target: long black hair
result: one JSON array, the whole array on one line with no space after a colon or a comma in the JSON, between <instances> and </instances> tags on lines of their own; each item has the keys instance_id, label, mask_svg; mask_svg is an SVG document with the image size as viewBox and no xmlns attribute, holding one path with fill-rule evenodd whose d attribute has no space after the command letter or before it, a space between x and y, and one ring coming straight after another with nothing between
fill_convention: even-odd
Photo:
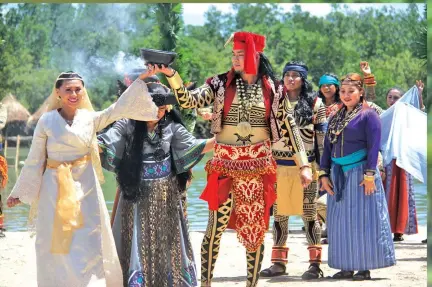
<instances>
[{"instance_id":1,"label":"long black hair","mask_svg":"<svg viewBox=\"0 0 432 287\"><path fill-rule=\"evenodd\" d=\"M259 59L258 78L260 78L263 76L268 76L276 85L276 78L274 74L273 69L268 58L262 53L259 53L260 58Z\"/></svg>"},{"instance_id":2,"label":"long black hair","mask_svg":"<svg viewBox=\"0 0 432 287\"><path fill-rule=\"evenodd\" d=\"M335 103L339 103L340 101L340 87L337 85L333 84L331 84L335 86L336 90L334 97ZM318 96L325 104L325 99L326 99L324 95L322 94L321 89L322 88L319 88L318 92ZM338 79L337 75L330 73L325 73L324 75L330 76L335 78Z\"/></svg>"},{"instance_id":3,"label":"long black hair","mask_svg":"<svg viewBox=\"0 0 432 287\"><path fill-rule=\"evenodd\" d=\"M314 94L312 88L312 84L301 74L302 84L300 94L298 101L294 109L294 114L297 124L306 125L312 123L313 114L313 110ZM306 64L300 61L288 61L285 66L290 65L297 65L307 67ZM281 83L284 84L284 80L283 79L285 75L282 75Z\"/></svg>"},{"instance_id":4,"label":"long black hair","mask_svg":"<svg viewBox=\"0 0 432 287\"><path fill-rule=\"evenodd\" d=\"M117 173L117 180L121 189L123 196L126 200L136 201L140 192L140 187L143 164L143 147L146 137L148 137L148 131L146 122L142 121L130 120L133 126L133 130L128 134L126 136L125 147L122 159L119 164L119 167ZM159 120L157 133L159 140L162 140L164 128L171 122L178 123L184 126L181 120L179 113L173 109L169 112L167 112L163 118ZM187 182L191 177L191 170L177 175L180 189L179 192L185 190ZM172 171L175 172L175 168L172 163Z\"/></svg>"}]
</instances>

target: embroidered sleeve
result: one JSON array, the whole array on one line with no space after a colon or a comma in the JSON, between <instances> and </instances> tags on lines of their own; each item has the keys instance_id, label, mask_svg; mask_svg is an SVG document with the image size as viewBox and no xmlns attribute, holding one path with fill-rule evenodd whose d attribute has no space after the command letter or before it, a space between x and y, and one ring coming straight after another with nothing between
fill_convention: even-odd
<instances>
[{"instance_id":1,"label":"embroidered sleeve","mask_svg":"<svg viewBox=\"0 0 432 287\"><path fill-rule=\"evenodd\" d=\"M114 124L109 130L102 134L98 135L98 144L102 152L100 153L101 163L103 168L109 171L114 172L123 156L126 140L127 129L129 125L129 120L125 119L121 119Z\"/></svg>"},{"instance_id":2,"label":"embroidered sleeve","mask_svg":"<svg viewBox=\"0 0 432 287\"><path fill-rule=\"evenodd\" d=\"M21 202L28 204L32 203L38 199L42 181L43 174L46 166L47 150L47 136L45 124L47 114L44 114L39 120L36 126L33 136L31 147L23 168L10 195L13 198L19 198Z\"/></svg>"},{"instance_id":3,"label":"embroidered sleeve","mask_svg":"<svg viewBox=\"0 0 432 287\"><path fill-rule=\"evenodd\" d=\"M205 146L207 142L207 140L196 139L193 135L186 130L181 124L174 123L172 126L173 134L173 138L171 144L171 148L176 169L177 174L185 172L190 169L203 158L204 155L202 153Z\"/></svg>"},{"instance_id":4,"label":"embroidered sleeve","mask_svg":"<svg viewBox=\"0 0 432 287\"><path fill-rule=\"evenodd\" d=\"M123 118L127 118L142 121L148 121L157 120L158 109L149 93L145 82L138 78L128 88L120 97L117 102L112 104L111 106L104 110L99 112L95 112L93 116L94 117L95 131L96 132L101 130L113 122Z\"/></svg>"},{"instance_id":5,"label":"embroidered sleeve","mask_svg":"<svg viewBox=\"0 0 432 287\"><path fill-rule=\"evenodd\" d=\"M290 145L295 153L296 161L300 168L301 167L309 164L305 149L300 133L298 126L296 124L293 113L294 112L288 100L282 99L280 102L277 117L280 123L280 127L282 136L288 140Z\"/></svg>"},{"instance_id":6,"label":"embroidered sleeve","mask_svg":"<svg viewBox=\"0 0 432 287\"><path fill-rule=\"evenodd\" d=\"M186 109L195 108L201 108L209 106L213 104L215 96L213 90L209 84L207 83L195 89L190 91L184 86L181 78L176 71L172 77L167 77L168 82L173 90L176 97L181 107Z\"/></svg>"}]
</instances>

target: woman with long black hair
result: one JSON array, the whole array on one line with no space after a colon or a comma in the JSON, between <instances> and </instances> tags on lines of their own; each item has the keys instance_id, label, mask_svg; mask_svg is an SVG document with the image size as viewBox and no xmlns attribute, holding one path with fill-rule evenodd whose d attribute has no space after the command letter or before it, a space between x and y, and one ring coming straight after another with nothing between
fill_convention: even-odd
<instances>
[{"instance_id":1,"label":"woman with long black hair","mask_svg":"<svg viewBox=\"0 0 432 287\"><path fill-rule=\"evenodd\" d=\"M169 111L168 98L173 97L167 87L159 83L148 83L147 87L159 109L158 120L146 122L123 119L119 121L109 130L98 137L106 169L116 172L121 194L114 219L113 230L117 251L122 265L124 286L196 286L196 270L180 197L190 176L189 170L202 158L204 153L212 149L214 140L197 140L188 132L182 123L179 114L173 110Z\"/></svg>"}]
</instances>

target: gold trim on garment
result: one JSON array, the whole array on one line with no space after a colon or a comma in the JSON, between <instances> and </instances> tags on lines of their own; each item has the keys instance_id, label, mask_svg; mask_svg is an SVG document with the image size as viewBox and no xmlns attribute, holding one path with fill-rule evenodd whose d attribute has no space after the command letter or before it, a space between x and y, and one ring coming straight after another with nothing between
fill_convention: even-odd
<instances>
[{"instance_id":1,"label":"gold trim on garment","mask_svg":"<svg viewBox=\"0 0 432 287\"><path fill-rule=\"evenodd\" d=\"M181 88L182 86L183 88L183 81L177 71L175 71L174 75L170 77L167 76L166 78L169 84L173 90L176 90Z\"/></svg>"}]
</instances>

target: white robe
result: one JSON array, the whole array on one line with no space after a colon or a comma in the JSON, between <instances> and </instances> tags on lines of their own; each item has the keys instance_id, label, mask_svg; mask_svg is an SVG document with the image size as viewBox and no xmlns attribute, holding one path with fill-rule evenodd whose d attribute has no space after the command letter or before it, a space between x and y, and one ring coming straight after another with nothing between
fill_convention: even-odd
<instances>
[{"instance_id":1,"label":"white robe","mask_svg":"<svg viewBox=\"0 0 432 287\"><path fill-rule=\"evenodd\" d=\"M37 282L39 287L58 287L105 286L119 287L123 285L122 273L118 258L110 225L109 216L101 188L91 161L87 162L72 169L72 173L78 198L81 202L81 208L84 226L74 231L70 252L65 255L54 254L50 253L54 218L58 189L56 169L45 169L47 158L62 162L75 160L89 154L96 132L114 121L124 117L133 118L139 120L155 120L157 115L157 108L148 93L146 84L138 78L120 98L118 102L100 112L91 112L87 110L77 110L72 126L68 125L57 110L46 112L39 120L34 133L31 148L25 164L10 196L15 198L19 198L22 202L30 204L39 198L38 212L36 224L36 238Z\"/></svg>"},{"instance_id":2,"label":"white robe","mask_svg":"<svg viewBox=\"0 0 432 287\"><path fill-rule=\"evenodd\" d=\"M382 114L380 116L382 125L381 134L381 147L383 159L383 166L388 166L394 158L396 160L396 165L403 169L420 181L426 184L427 178L427 115L419 109L420 107L418 90L415 85L399 100L392 106Z\"/></svg>"}]
</instances>

